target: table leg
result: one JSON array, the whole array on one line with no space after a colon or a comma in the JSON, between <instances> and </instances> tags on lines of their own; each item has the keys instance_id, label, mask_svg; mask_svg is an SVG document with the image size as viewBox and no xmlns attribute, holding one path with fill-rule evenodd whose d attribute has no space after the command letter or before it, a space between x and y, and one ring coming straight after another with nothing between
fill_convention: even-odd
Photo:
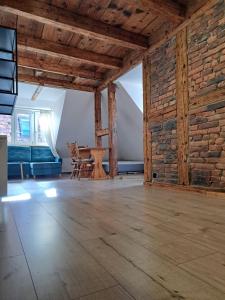
<instances>
[{"instance_id":1,"label":"table leg","mask_svg":"<svg viewBox=\"0 0 225 300\"><path fill-rule=\"evenodd\" d=\"M104 150L91 150L91 155L93 156L94 160L94 167L92 173L91 178L96 180L99 179L107 179L109 178L105 172L102 165L102 162L105 152Z\"/></svg>"},{"instance_id":2,"label":"table leg","mask_svg":"<svg viewBox=\"0 0 225 300\"><path fill-rule=\"evenodd\" d=\"M23 167L23 163L20 163L20 170L21 176L21 180L24 180Z\"/></svg>"}]
</instances>

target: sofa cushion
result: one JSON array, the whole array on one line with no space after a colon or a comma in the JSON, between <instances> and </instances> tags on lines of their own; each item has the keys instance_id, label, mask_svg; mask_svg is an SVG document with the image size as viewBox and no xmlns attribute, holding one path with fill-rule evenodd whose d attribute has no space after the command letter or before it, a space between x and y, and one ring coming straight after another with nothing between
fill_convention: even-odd
<instances>
[{"instance_id":1,"label":"sofa cushion","mask_svg":"<svg viewBox=\"0 0 225 300\"><path fill-rule=\"evenodd\" d=\"M8 165L8 177L21 177L21 173L20 164L19 162L9 162ZM24 162L22 163L23 171L23 176L30 176L31 172L30 171L30 163L28 162Z\"/></svg>"},{"instance_id":2,"label":"sofa cushion","mask_svg":"<svg viewBox=\"0 0 225 300\"><path fill-rule=\"evenodd\" d=\"M8 162L30 162L31 160L31 148L28 146L8 146Z\"/></svg>"},{"instance_id":3,"label":"sofa cushion","mask_svg":"<svg viewBox=\"0 0 225 300\"><path fill-rule=\"evenodd\" d=\"M34 162L53 162L55 161L55 157L54 156L52 153L50 148L46 146L31 146L31 161Z\"/></svg>"},{"instance_id":4,"label":"sofa cushion","mask_svg":"<svg viewBox=\"0 0 225 300\"><path fill-rule=\"evenodd\" d=\"M57 168L61 168L61 163L59 162L32 162L31 164L30 162L31 169L43 169L54 168L52 169Z\"/></svg>"},{"instance_id":5,"label":"sofa cushion","mask_svg":"<svg viewBox=\"0 0 225 300\"><path fill-rule=\"evenodd\" d=\"M31 168L31 173L33 176L46 175L57 175L61 174L61 166L62 166L60 162L35 162L30 164Z\"/></svg>"}]
</instances>

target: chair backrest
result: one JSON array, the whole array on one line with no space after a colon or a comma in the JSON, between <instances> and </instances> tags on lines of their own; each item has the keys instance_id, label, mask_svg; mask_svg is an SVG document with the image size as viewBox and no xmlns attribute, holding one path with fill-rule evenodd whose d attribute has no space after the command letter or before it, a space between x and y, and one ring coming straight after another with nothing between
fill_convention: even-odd
<instances>
[{"instance_id":1,"label":"chair backrest","mask_svg":"<svg viewBox=\"0 0 225 300\"><path fill-rule=\"evenodd\" d=\"M79 159L79 148L77 142L73 143L67 143L68 150L71 158L74 159Z\"/></svg>"},{"instance_id":2,"label":"chair backrest","mask_svg":"<svg viewBox=\"0 0 225 300\"><path fill-rule=\"evenodd\" d=\"M68 151L69 149L70 156L72 159L73 160L77 160L90 159L91 157L90 148L89 150L88 146L78 146L78 143L76 142L74 143L67 143Z\"/></svg>"},{"instance_id":3,"label":"chair backrest","mask_svg":"<svg viewBox=\"0 0 225 300\"><path fill-rule=\"evenodd\" d=\"M84 159L90 159L91 157L91 153L90 148L86 147L85 148L81 147L79 147L79 157L81 160Z\"/></svg>"}]
</instances>

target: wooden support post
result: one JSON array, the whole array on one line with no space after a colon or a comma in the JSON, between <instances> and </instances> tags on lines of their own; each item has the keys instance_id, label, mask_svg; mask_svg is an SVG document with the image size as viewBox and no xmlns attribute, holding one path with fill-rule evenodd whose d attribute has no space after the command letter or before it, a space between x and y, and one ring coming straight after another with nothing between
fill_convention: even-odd
<instances>
[{"instance_id":1,"label":"wooden support post","mask_svg":"<svg viewBox=\"0 0 225 300\"><path fill-rule=\"evenodd\" d=\"M101 92L97 91L95 93L95 139L96 147L102 147L102 137L100 136L98 136L98 131L101 130L102 125L101 118Z\"/></svg>"},{"instance_id":2,"label":"wooden support post","mask_svg":"<svg viewBox=\"0 0 225 300\"><path fill-rule=\"evenodd\" d=\"M116 85L112 83L111 82L108 86L108 119L109 139L109 174L111 178L112 178L117 175L118 170L117 153L117 116L116 99L115 95L116 89Z\"/></svg>"},{"instance_id":3,"label":"wooden support post","mask_svg":"<svg viewBox=\"0 0 225 300\"><path fill-rule=\"evenodd\" d=\"M185 28L177 33L176 39L177 43L176 48L177 63L176 64L176 90L177 112L177 134L178 156L178 172L179 184L185 185L189 185L188 164L188 109L189 103L188 98L188 73L187 69L188 65L187 52L187 29Z\"/></svg>"},{"instance_id":4,"label":"wooden support post","mask_svg":"<svg viewBox=\"0 0 225 300\"><path fill-rule=\"evenodd\" d=\"M145 57L143 61L143 125L144 147L144 183L151 182L152 180L152 155L151 136L151 132L149 128L149 114L151 107L151 97L150 74L151 76L150 71L151 66L149 57Z\"/></svg>"}]
</instances>

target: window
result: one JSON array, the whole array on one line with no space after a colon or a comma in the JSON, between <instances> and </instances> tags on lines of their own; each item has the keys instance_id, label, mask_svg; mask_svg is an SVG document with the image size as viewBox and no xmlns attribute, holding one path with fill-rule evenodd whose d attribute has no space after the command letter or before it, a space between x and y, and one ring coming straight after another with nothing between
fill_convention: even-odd
<instances>
[{"instance_id":1,"label":"window","mask_svg":"<svg viewBox=\"0 0 225 300\"><path fill-rule=\"evenodd\" d=\"M15 109L13 115L14 116L0 115L0 135L7 135L9 144L30 145L34 144L35 145L45 145L46 143L45 134L43 129L44 127L42 123L41 117L41 113L39 110L19 109ZM51 111L46 111L47 113L51 114Z\"/></svg>"},{"instance_id":2,"label":"window","mask_svg":"<svg viewBox=\"0 0 225 300\"><path fill-rule=\"evenodd\" d=\"M16 111L15 114L15 128L16 126L15 143L18 144L32 144L32 140L33 136L32 137L33 129L32 127L33 123L33 113L31 112L22 112Z\"/></svg>"}]
</instances>

